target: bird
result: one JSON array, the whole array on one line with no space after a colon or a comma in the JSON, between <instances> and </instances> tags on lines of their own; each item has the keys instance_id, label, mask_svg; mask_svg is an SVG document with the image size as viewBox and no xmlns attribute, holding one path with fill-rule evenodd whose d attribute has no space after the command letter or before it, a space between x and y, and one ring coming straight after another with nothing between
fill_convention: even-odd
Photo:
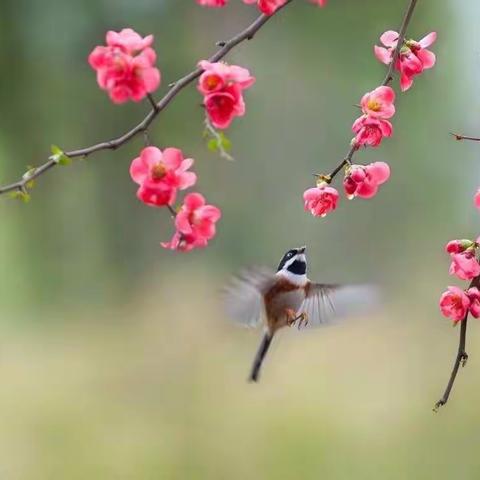
<instances>
[{"instance_id":1,"label":"bird","mask_svg":"<svg viewBox=\"0 0 480 480\"><path fill-rule=\"evenodd\" d=\"M288 250L282 257L276 272L264 267L249 268L231 280L224 290L224 305L227 313L232 319L245 326L254 327L264 324L264 333L250 372L249 381L256 383L259 379L260 371L275 334L282 328L296 326L299 330L309 327L329 325L337 319L353 313L359 313L377 303L377 290L371 285L347 285L316 283L309 280L307 273L306 246Z\"/></svg>"}]
</instances>

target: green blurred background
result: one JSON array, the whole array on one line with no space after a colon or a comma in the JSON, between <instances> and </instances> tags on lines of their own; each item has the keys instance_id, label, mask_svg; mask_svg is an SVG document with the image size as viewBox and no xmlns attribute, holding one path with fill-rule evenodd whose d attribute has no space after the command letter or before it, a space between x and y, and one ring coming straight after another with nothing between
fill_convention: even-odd
<instances>
[{"instance_id":1,"label":"green blurred background","mask_svg":"<svg viewBox=\"0 0 480 480\"><path fill-rule=\"evenodd\" d=\"M478 22L480 6L476 0L420 0L409 33L414 39L437 29L437 66L417 80L412 90L398 97L394 136L377 149L359 152L358 162L388 161L393 175L374 200L343 201L336 213L320 220L302 212L301 193L312 184L311 172L328 172L345 155L359 98L382 80L386 69L373 58L372 47L384 30L398 27L407 0L331 0L323 11L298 0L268 23L253 41L240 45L227 60L250 68L258 82L246 93L247 117L236 120L230 130L236 162L227 162L208 152L203 143L200 98L193 85L176 98L155 124L150 136L158 146L177 146L196 159L200 190L225 213L209 249L185 255L162 250L158 243L171 237L172 227L167 212L146 208L136 200L127 167L142 146L140 138L116 152L104 152L41 177L27 206L5 198L0 203L0 283L0 477L8 480L79 479L413 479L476 479L480 474L478 439L480 388L480 331L473 321L469 333L470 364L460 375L449 405L436 415L430 410L446 385L459 335L438 312L438 295L451 282L443 246L448 239L476 236L478 219L471 197L480 181L479 145L453 142L448 131L480 135L478 83L480 79ZM129 26L144 34L153 33L164 82L161 90L215 50L214 43L236 34L255 18L256 10L233 0L229 9L201 9L191 0L1 0L0 182L10 182L29 166L46 160L51 142L70 150L121 134L146 114L148 104L114 106L98 88L85 58L94 46L103 43L105 31ZM224 319L216 294L230 274L246 263L274 266L287 248L308 244L311 278L337 282L377 281L384 286L384 306L375 316L340 327L302 334L286 330L276 339L259 386L245 383L260 334L239 329Z\"/></svg>"}]
</instances>

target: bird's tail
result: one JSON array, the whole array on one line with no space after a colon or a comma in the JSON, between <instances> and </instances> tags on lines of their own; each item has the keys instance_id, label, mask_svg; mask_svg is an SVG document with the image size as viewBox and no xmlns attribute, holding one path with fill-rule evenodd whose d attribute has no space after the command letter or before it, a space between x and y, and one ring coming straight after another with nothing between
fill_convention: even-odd
<instances>
[{"instance_id":1,"label":"bird's tail","mask_svg":"<svg viewBox=\"0 0 480 480\"><path fill-rule=\"evenodd\" d=\"M261 366L270 346L273 336L269 333L265 333L256 355L254 361L249 379L252 382L257 382L258 380Z\"/></svg>"}]
</instances>

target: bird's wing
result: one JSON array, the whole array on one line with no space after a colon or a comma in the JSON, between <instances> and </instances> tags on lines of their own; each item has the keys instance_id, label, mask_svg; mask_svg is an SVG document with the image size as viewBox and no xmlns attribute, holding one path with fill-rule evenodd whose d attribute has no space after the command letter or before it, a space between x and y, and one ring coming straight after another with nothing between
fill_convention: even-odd
<instances>
[{"instance_id":1,"label":"bird's wing","mask_svg":"<svg viewBox=\"0 0 480 480\"><path fill-rule=\"evenodd\" d=\"M306 313L308 318L307 328L312 328L334 324L338 321L346 317L365 314L371 311L375 306L379 304L379 297L377 289L373 286L369 285L341 285L310 283L307 287L306 296L299 309L297 314Z\"/></svg>"},{"instance_id":2,"label":"bird's wing","mask_svg":"<svg viewBox=\"0 0 480 480\"><path fill-rule=\"evenodd\" d=\"M229 284L224 290L223 295L224 304L226 313L231 319L240 324L249 327L254 327L258 326L262 319L264 314L264 300L263 295L275 283L275 273L265 268L255 267L244 271L238 276L233 278Z\"/></svg>"}]
</instances>

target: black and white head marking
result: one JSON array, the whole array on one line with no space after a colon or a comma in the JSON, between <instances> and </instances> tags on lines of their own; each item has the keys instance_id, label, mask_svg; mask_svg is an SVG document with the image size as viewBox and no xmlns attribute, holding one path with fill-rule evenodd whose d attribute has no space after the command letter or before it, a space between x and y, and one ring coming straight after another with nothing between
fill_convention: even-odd
<instances>
[{"instance_id":1,"label":"black and white head marking","mask_svg":"<svg viewBox=\"0 0 480 480\"><path fill-rule=\"evenodd\" d=\"M277 270L277 275L284 277L296 285L302 285L306 284L308 280L306 274L307 266L306 262L305 249L307 247L302 247L289 250L282 259Z\"/></svg>"}]
</instances>

